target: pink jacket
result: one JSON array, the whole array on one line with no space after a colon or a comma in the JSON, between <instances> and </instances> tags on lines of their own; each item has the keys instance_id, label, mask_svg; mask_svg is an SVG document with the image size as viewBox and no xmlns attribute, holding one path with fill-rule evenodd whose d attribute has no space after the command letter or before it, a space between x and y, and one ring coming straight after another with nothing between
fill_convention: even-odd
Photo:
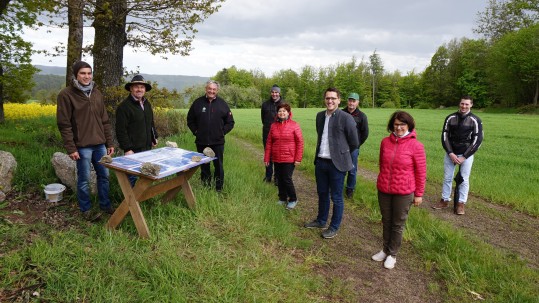
<instances>
[{"instance_id":1,"label":"pink jacket","mask_svg":"<svg viewBox=\"0 0 539 303\"><path fill-rule=\"evenodd\" d=\"M266 144L264 159L264 162L269 162L271 157L271 162L284 163L288 163L301 162L302 160L304 145L302 134L299 124L291 119L291 114L289 119L285 121L280 121L278 120L272 124L270 130Z\"/></svg>"},{"instance_id":2,"label":"pink jacket","mask_svg":"<svg viewBox=\"0 0 539 303\"><path fill-rule=\"evenodd\" d=\"M392 133L387 137L382 140L380 148L379 165L380 170L377 181L377 189L382 192L387 194L406 195L412 193L417 197L422 197L424 192L426 180L426 156L423 144L416 139L416 134L415 130L408 135L402 138L398 138Z\"/></svg>"}]
</instances>

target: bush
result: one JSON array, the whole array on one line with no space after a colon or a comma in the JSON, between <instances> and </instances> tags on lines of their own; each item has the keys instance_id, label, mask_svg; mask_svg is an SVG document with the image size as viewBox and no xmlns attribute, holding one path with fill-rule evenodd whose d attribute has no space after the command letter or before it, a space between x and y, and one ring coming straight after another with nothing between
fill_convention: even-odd
<instances>
[{"instance_id":1,"label":"bush","mask_svg":"<svg viewBox=\"0 0 539 303\"><path fill-rule=\"evenodd\" d=\"M396 106L394 102L392 101L388 101L384 102L380 107L383 108L396 108Z\"/></svg>"},{"instance_id":2,"label":"bush","mask_svg":"<svg viewBox=\"0 0 539 303\"><path fill-rule=\"evenodd\" d=\"M421 103L417 103L414 107L414 108L419 109L432 109L432 107L429 103L423 102L419 102Z\"/></svg>"},{"instance_id":3,"label":"bush","mask_svg":"<svg viewBox=\"0 0 539 303\"><path fill-rule=\"evenodd\" d=\"M155 125L158 134L161 138L169 136L182 134L187 132L187 128L186 115L178 110L158 108L154 108L154 117Z\"/></svg>"},{"instance_id":4,"label":"bush","mask_svg":"<svg viewBox=\"0 0 539 303\"><path fill-rule=\"evenodd\" d=\"M532 104L530 104L518 108L517 112L520 114L539 114L539 106L536 106Z\"/></svg>"}]
</instances>

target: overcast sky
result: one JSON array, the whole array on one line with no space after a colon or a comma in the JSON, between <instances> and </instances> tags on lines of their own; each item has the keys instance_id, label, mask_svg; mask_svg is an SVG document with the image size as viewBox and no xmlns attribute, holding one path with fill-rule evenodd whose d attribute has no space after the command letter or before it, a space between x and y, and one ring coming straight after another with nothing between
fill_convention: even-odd
<instances>
[{"instance_id":1,"label":"overcast sky","mask_svg":"<svg viewBox=\"0 0 539 303\"><path fill-rule=\"evenodd\" d=\"M248 70L259 69L268 76L279 70L291 68L299 73L302 66L324 67L350 61L353 56L366 61L375 50L380 56L386 71L399 70L404 73L414 70L419 73L428 65L432 56L438 47L454 38L478 38L471 30L476 27L477 13L483 11L487 5L488 0L381 0L374 1L338 0L227 0L216 14L197 26L198 30L190 57L170 56L168 60L142 52L134 52L129 48L124 48L124 65L129 70L139 69L142 73L153 74L212 76L220 70L232 66ZM34 49L52 49L56 42L67 42L66 32L56 30L47 36L42 32L26 32L26 38L34 43ZM56 58L33 56L33 64L65 66L66 57ZM92 37L91 28L85 30L85 36ZM92 58L84 58L90 63Z\"/></svg>"}]
</instances>

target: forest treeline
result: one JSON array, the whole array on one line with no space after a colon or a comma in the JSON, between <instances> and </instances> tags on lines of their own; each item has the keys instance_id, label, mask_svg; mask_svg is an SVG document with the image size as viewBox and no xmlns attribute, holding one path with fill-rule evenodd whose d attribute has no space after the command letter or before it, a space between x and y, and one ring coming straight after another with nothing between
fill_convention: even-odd
<instances>
[{"instance_id":1,"label":"forest treeline","mask_svg":"<svg viewBox=\"0 0 539 303\"><path fill-rule=\"evenodd\" d=\"M297 107L321 107L322 92L329 86L337 87L345 94L353 91L360 94L363 107L422 108L435 108L452 105L464 94L474 97L474 106L479 108L498 107L536 110L539 93L539 0L490 0L484 12L478 12L477 27L472 30L479 35L478 39L461 38L452 40L438 47L425 69L404 72L385 70L383 60L375 50L368 58L350 58L348 62L329 63L324 66L303 66L298 71L285 67L272 75L267 75L255 68L251 70L238 69L234 66L224 67L211 78L220 82L222 86L220 94L235 108L256 107L269 96L270 87L274 84L279 85L286 100ZM159 32L160 20L177 30L194 30L193 26L217 11L224 0L205 0L206 6L192 8L178 2L170 2L189 15L175 14L173 10L156 7L154 2L140 2L137 10L130 9L133 3L120 0L114 2L122 5L108 7L102 11L84 1L77 0L78 7L66 6L63 1L14 0L2 2L0 26L2 30L0 53L0 122L3 115L2 102L25 102L32 97L43 102L55 102L54 94L59 88L42 88L32 91L35 84L33 75L38 71L30 63L31 42L23 41L19 34L23 26L43 27L36 16L46 11L50 12L52 20L64 20L68 9L79 8L70 12L95 28L95 35L92 54L94 59L95 81L107 95L107 106L114 107L123 97L122 81L126 81L122 61L123 48L128 45L145 48L157 54L188 53L193 36L170 35L171 31ZM170 90L156 81L157 88L150 96L156 104L165 107L183 107L205 92L200 84L178 91ZM67 46L68 59L75 59L87 50L80 39ZM83 23L68 20L57 25L80 33ZM105 45L115 37L125 39L126 35L129 39L123 44ZM140 34L162 33L153 39L140 40ZM138 21L127 27L126 14ZM111 18L96 18L104 14L108 16L122 16L123 19ZM110 24L118 24L117 31L111 32ZM136 18L149 13L153 18ZM186 20L187 15L198 16ZM64 19L53 18L61 15ZM102 49L110 50L103 54Z\"/></svg>"}]
</instances>

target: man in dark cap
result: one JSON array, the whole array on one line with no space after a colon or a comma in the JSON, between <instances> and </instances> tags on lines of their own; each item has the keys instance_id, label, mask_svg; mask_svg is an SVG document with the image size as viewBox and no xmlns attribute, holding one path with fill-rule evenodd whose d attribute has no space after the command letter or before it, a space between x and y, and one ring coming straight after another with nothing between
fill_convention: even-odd
<instances>
[{"instance_id":1,"label":"man in dark cap","mask_svg":"<svg viewBox=\"0 0 539 303\"><path fill-rule=\"evenodd\" d=\"M105 155L112 155L114 152L112 131L110 121L106 111L102 95L92 80L92 68L87 62L79 61L73 65L73 72L74 78L71 85L63 89L57 97L57 123L65 147L71 159L76 161L77 171L77 196L80 209L84 218L91 220L98 218L100 214L91 213L90 186L90 172L92 163L97 176L97 186L99 205L101 210L109 214L114 213L109 197L109 170L99 163L100 159Z\"/></svg>"},{"instance_id":2,"label":"man in dark cap","mask_svg":"<svg viewBox=\"0 0 539 303\"><path fill-rule=\"evenodd\" d=\"M146 92L151 90L152 86L140 75L135 75L130 82L125 84L125 89L131 93L125 100L121 102L116 111L116 134L120 148L124 151L124 155L128 155L139 152L149 150L158 143L157 139L158 137L155 128L153 112L150 102L144 96ZM134 187L137 177L129 174L129 181Z\"/></svg>"},{"instance_id":3,"label":"man in dark cap","mask_svg":"<svg viewBox=\"0 0 539 303\"><path fill-rule=\"evenodd\" d=\"M261 110L261 119L263 126L262 130L263 140L264 150L265 148L267 139L271 126L275 120L277 112L277 107L282 103L284 103L280 95L281 91L280 87L276 84L271 87L270 93L270 98L266 101L262 103ZM270 158L269 166L266 166L266 171L265 176L263 180L266 182L271 182L273 174L273 163ZM277 186L277 180L275 177L274 182Z\"/></svg>"},{"instance_id":4,"label":"man in dark cap","mask_svg":"<svg viewBox=\"0 0 539 303\"><path fill-rule=\"evenodd\" d=\"M357 173L358 165L358 158L360 150L360 146L367 140L369 133L368 122L367 117L365 113L359 110L359 94L354 92L349 94L347 106L342 110L351 115L356 123L357 132L358 134L359 144L358 148L352 151L351 152L352 161L354 166L351 170L347 172L346 187L346 191L345 193L347 198L352 198L355 190Z\"/></svg>"}]
</instances>

